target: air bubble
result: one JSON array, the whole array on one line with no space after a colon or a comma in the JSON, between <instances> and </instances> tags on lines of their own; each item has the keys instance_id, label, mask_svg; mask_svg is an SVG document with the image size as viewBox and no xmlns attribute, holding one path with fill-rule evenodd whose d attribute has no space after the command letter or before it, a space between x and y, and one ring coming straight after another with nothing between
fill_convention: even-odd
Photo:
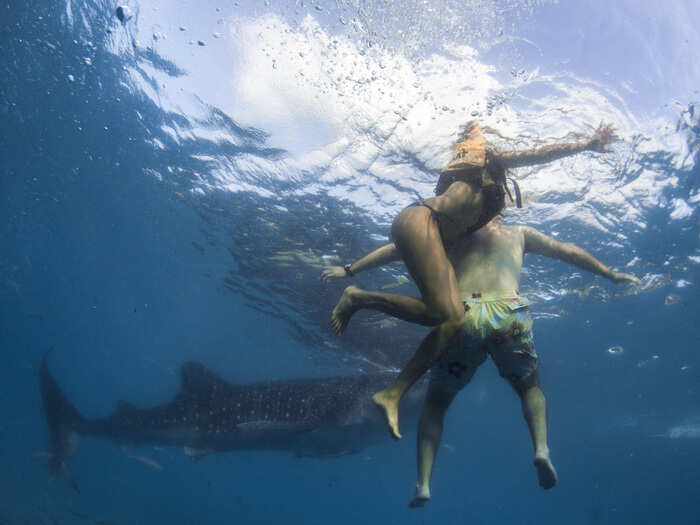
<instances>
[{"instance_id":1,"label":"air bubble","mask_svg":"<svg viewBox=\"0 0 700 525\"><path fill-rule=\"evenodd\" d=\"M124 5L116 7L116 15L120 22L125 23L133 17L133 13L129 7Z\"/></svg>"},{"instance_id":2,"label":"air bubble","mask_svg":"<svg viewBox=\"0 0 700 525\"><path fill-rule=\"evenodd\" d=\"M607 352L610 354L615 355L619 355L623 353L624 351L623 347L619 345L615 345L608 348Z\"/></svg>"},{"instance_id":3,"label":"air bubble","mask_svg":"<svg viewBox=\"0 0 700 525\"><path fill-rule=\"evenodd\" d=\"M667 295L664 301L665 306L666 305L671 305L677 303L680 298L680 296L675 294L670 294L668 295Z\"/></svg>"}]
</instances>

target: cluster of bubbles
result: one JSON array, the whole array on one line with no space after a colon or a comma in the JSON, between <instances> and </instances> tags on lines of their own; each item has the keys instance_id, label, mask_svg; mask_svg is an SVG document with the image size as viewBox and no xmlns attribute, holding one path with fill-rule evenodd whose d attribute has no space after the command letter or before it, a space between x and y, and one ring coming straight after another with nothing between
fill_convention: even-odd
<instances>
[{"instance_id":1,"label":"cluster of bubbles","mask_svg":"<svg viewBox=\"0 0 700 525\"><path fill-rule=\"evenodd\" d=\"M528 124L526 111L514 117L509 90L514 84L529 81L532 74L522 67L510 67L511 85L492 81L489 66L479 61L476 53L462 55L470 45L475 51L495 41L508 39L509 22L526 20L531 10L545 2L478 0L430 2L426 0L337 0L333 2L266 0L266 12L254 22L240 20L256 31L240 39L250 51L267 58L266 71L274 70L275 82L287 74L313 88L305 92L318 99L321 109L333 98L340 116L347 116L354 130L344 133L351 145L344 150L326 152L334 160L327 166L313 166L315 187L326 184L331 196L339 195L362 207L379 200L380 206L369 210L382 217L393 216L409 186L426 195L432 188L432 173L422 178L415 168L440 165L435 160L449 141L432 133L434 129L457 130L456 124L474 118L497 124L509 140L532 124L552 130L547 114L537 116ZM605 184L591 185L589 179L594 170L582 170L582 180L567 177L566 200L555 205L543 199L525 213L540 214L552 221L575 217L585 225L613 235L620 220L619 207L649 192L639 190L643 179L625 194L610 189L610 166L602 166L597 180ZM562 100L582 99L582 107L600 107L601 99L580 97L574 84L567 93L565 82L557 86ZM529 190L544 195L553 193L545 171L540 178L534 171L527 175ZM583 298L590 295L602 301L628 293L629 287L611 293L604 287L594 286L577 293ZM639 292L670 284L670 277L659 274L648 274ZM127 5L116 7L115 16L124 25L136 16ZM629 224L643 222L643 214L630 206L623 215ZM696 128L697 112L691 104L684 114L687 129ZM353 185L346 186L338 173L353 174ZM680 300L677 294L667 294L664 303L669 306ZM563 128L570 125L565 116L557 114L555 119ZM622 248L627 239L621 235L610 246ZM616 345L607 350L612 355L623 354L623 348ZM267 176L278 167L271 161L264 171ZM166 38L160 31L152 33L154 42ZM399 174L404 159L414 163ZM300 95L291 88L283 96L290 98ZM529 222L545 222L538 215L532 215ZM628 165L626 172L636 173L644 171ZM525 135L525 145L532 145L532 136ZM260 85L265 79L251 74ZM435 144L424 142L425 136L431 137ZM203 39L189 42L204 46ZM279 168L286 174L290 164ZM412 178L403 186L407 172ZM242 168L227 171L242 174ZM623 114L615 122L624 122ZM441 92L450 81L454 84Z\"/></svg>"},{"instance_id":2,"label":"cluster of bubbles","mask_svg":"<svg viewBox=\"0 0 700 525\"><path fill-rule=\"evenodd\" d=\"M454 43L473 45L503 36L516 20L520 22L532 13L536 6L555 3L556 0L378 0L337 0L330 2L296 0L294 4L284 0L272 1L266 0L265 5L278 13L283 13L294 27L309 13L322 21L326 27L335 24L338 36L348 37L357 42L366 50L380 48L392 54L400 54L412 60L419 60Z\"/></svg>"}]
</instances>

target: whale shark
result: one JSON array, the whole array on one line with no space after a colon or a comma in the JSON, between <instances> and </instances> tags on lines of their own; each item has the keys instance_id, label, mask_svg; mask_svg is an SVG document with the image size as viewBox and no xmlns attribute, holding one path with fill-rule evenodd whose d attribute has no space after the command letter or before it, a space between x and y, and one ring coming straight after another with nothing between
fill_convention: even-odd
<instances>
[{"instance_id":1,"label":"whale shark","mask_svg":"<svg viewBox=\"0 0 700 525\"><path fill-rule=\"evenodd\" d=\"M289 451L300 457L307 456L321 458L357 453L368 446L386 440L389 434L381 415L372 402L371 395L389 385L396 377L396 372L258 382L247 384L233 384L197 362L185 362L180 368L180 388L170 402L148 408L139 408L128 401L118 401L115 410L105 418L87 419L81 415L61 389L51 373L45 355L40 366L39 383L48 430L48 467L50 479L56 479L63 471L78 491L67 466L67 461L76 451L81 438L87 436L109 439L123 446L128 455L156 467L160 466L147 458L129 453L130 448L149 445L183 447L186 453L196 459L212 453L242 450L274 450ZM425 393L427 380L415 385L401 403L401 417L408 425L416 421Z\"/></svg>"}]
</instances>

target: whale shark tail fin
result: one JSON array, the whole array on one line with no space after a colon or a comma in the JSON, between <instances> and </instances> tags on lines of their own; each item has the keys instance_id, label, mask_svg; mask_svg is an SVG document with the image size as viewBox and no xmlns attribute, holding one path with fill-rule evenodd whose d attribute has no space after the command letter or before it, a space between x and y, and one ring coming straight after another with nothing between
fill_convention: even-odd
<instances>
[{"instance_id":1,"label":"whale shark tail fin","mask_svg":"<svg viewBox=\"0 0 700 525\"><path fill-rule=\"evenodd\" d=\"M48 353L42 360L40 371L40 390L49 433L48 466L50 480L56 479L64 471L75 488L75 483L67 469L66 462L73 454L77 448L85 421L65 395L56 382L48 367L47 360Z\"/></svg>"}]
</instances>

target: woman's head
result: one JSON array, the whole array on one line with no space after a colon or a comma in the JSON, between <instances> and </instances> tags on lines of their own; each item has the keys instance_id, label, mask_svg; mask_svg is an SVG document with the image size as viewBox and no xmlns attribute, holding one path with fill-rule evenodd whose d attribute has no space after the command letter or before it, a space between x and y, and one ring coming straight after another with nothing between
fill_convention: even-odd
<instances>
[{"instance_id":1,"label":"woman's head","mask_svg":"<svg viewBox=\"0 0 700 525\"><path fill-rule=\"evenodd\" d=\"M504 184L506 179L506 170L486 144L481 128L476 121L469 121L463 128L456 143L452 159L441 173L435 191L436 195L442 195L454 181L461 180L466 182L473 181L478 181L483 185L492 183Z\"/></svg>"},{"instance_id":2,"label":"woman's head","mask_svg":"<svg viewBox=\"0 0 700 525\"><path fill-rule=\"evenodd\" d=\"M484 166L466 166L461 169L446 169L441 172L435 189L435 195L438 196L444 193L454 181L474 182L482 186L491 184L504 185L506 182L507 170L489 148L485 151L486 160Z\"/></svg>"},{"instance_id":3,"label":"woman's head","mask_svg":"<svg viewBox=\"0 0 700 525\"><path fill-rule=\"evenodd\" d=\"M476 121L470 121L464 127L459 135L458 140L454 145L453 158L448 164L444 171L462 171L477 167L482 169L486 164L486 153L487 145L481 129Z\"/></svg>"}]
</instances>

